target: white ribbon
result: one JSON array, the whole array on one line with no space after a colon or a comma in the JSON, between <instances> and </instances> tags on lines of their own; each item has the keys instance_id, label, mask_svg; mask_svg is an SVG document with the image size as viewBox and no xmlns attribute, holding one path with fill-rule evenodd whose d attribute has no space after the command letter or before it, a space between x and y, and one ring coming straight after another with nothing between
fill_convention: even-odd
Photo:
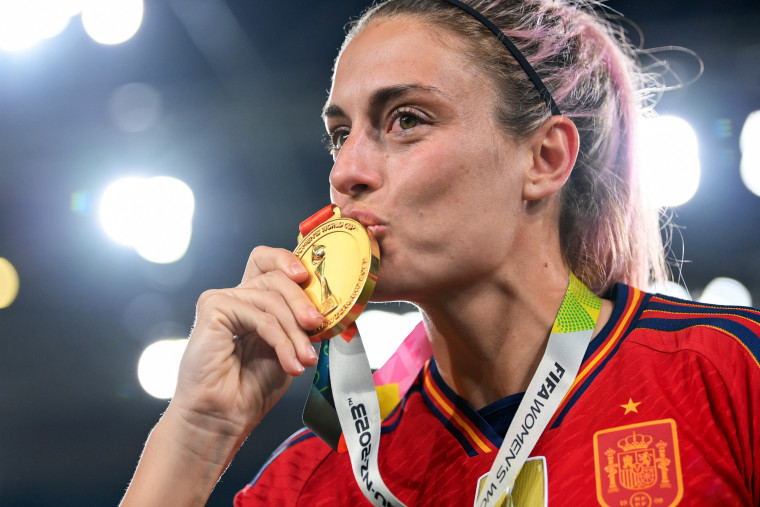
<instances>
[{"instance_id":1,"label":"white ribbon","mask_svg":"<svg viewBox=\"0 0 760 507\"><path fill-rule=\"evenodd\" d=\"M331 339L329 345L330 377L333 397L351 462L353 473L359 487L370 502L377 507L404 507L404 504L393 495L382 480L378 464L378 454L382 422L379 405L370 367L361 338L358 331L349 342L339 335Z\"/></svg>"},{"instance_id":2,"label":"white ribbon","mask_svg":"<svg viewBox=\"0 0 760 507\"><path fill-rule=\"evenodd\" d=\"M502 496L511 492L511 487L521 468L557 409L574 382L593 331L589 329L570 333L552 333L543 357L531 381L511 423L476 503L477 507L487 507L497 505Z\"/></svg>"}]
</instances>

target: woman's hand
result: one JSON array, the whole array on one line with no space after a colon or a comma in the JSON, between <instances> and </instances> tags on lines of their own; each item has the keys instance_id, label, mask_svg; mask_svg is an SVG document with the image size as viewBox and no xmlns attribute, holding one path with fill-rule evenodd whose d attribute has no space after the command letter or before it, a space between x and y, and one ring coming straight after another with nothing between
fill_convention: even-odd
<instances>
[{"instance_id":1,"label":"woman's hand","mask_svg":"<svg viewBox=\"0 0 760 507\"><path fill-rule=\"evenodd\" d=\"M218 423L224 432L237 432L246 436L283 395L293 377L302 374L304 367L316 364L317 356L305 331L318 327L323 318L298 284L307 280L308 274L298 258L290 251L259 246L251 254L241 284L234 288L207 291L199 298L195 325L181 363L177 388L171 404L192 424L201 423L210 428Z\"/></svg>"},{"instance_id":2,"label":"woman's hand","mask_svg":"<svg viewBox=\"0 0 760 507\"><path fill-rule=\"evenodd\" d=\"M131 484L121 505L204 505L218 479L252 429L281 398L294 376L302 374L305 366L315 365L318 359L305 330L317 328L323 319L298 284L307 281L308 273L295 255L288 250L258 247L251 253L241 285L234 288L206 291L198 301L195 325L180 365L177 388L168 409L150 435Z\"/></svg>"}]
</instances>

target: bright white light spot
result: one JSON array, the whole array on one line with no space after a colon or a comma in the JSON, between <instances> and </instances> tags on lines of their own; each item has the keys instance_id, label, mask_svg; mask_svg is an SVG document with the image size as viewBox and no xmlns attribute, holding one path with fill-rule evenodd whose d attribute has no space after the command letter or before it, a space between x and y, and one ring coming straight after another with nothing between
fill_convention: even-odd
<instances>
[{"instance_id":1,"label":"bright white light spot","mask_svg":"<svg viewBox=\"0 0 760 507\"><path fill-rule=\"evenodd\" d=\"M693 197L698 188L700 179L700 167L697 136L692 127L683 119L669 115L643 120L639 147L643 181L645 188L656 206L677 206L683 204Z\"/></svg>"},{"instance_id":2,"label":"bright white light spot","mask_svg":"<svg viewBox=\"0 0 760 507\"><path fill-rule=\"evenodd\" d=\"M380 368L421 320L421 315L417 311L402 314L398 314L381 310L366 310L357 318L357 323L371 368L375 369Z\"/></svg>"},{"instance_id":3,"label":"bright white light spot","mask_svg":"<svg viewBox=\"0 0 760 507\"><path fill-rule=\"evenodd\" d=\"M149 345L142 353L138 363L138 378L141 385L146 392L155 398L168 399L172 397L176 388L177 378L181 358L187 345L188 339L174 339L172 340L162 340Z\"/></svg>"},{"instance_id":4,"label":"bright white light spot","mask_svg":"<svg viewBox=\"0 0 760 507\"><path fill-rule=\"evenodd\" d=\"M740 166L740 172L742 180L746 187L754 194L760 196L760 149L746 150L742 155Z\"/></svg>"},{"instance_id":5,"label":"bright white light spot","mask_svg":"<svg viewBox=\"0 0 760 507\"><path fill-rule=\"evenodd\" d=\"M161 96L155 88L143 83L130 83L117 88L112 94L109 100L108 109L113 123L122 130L131 133L147 130L158 122L161 116Z\"/></svg>"},{"instance_id":6,"label":"bright white light spot","mask_svg":"<svg viewBox=\"0 0 760 507\"><path fill-rule=\"evenodd\" d=\"M169 220L162 223L155 223L144 231L139 240L133 245L138 254L150 262L161 264L176 262L184 256L189 246L192 233L192 223L179 221L174 224Z\"/></svg>"},{"instance_id":7,"label":"bright white light spot","mask_svg":"<svg viewBox=\"0 0 760 507\"><path fill-rule=\"evenodd\" d=\"M102 226L108 235L118 243L133 247L145 259L155 263L172 263L183 257L189 245L192 234L192 219L194 212L194 198L192 190L182 181L169 177L154 177L149 179L137 178L126 178L115 182L106 189L100 201L100 217Z\"/></svg>"},{"instance_id":8,"label":"bright white light spot","mask_svg":"<svg viewBox=\"0 0 760 507\"><path fill-rule=\"evenodd\" d=\"M730 278L720 277L714 279L706 285L698 301L712 304L736 306L751 306L752 302L751 295L749 291L743 284L736 280Z\"/></svg>"},{"instance_id":9,"label":"bright white light spot","mask_svg":"<svg viewBox=\"0 0 760 507\"><path fill-rule=\"evenodd\" d=\"M145 220L141 215L143 210L141 205L142 195L142 190L145 185L145 179L134 177L119 180L110 185L102 195L100 203L100 217L102 226L108 235L115 241L126 246L132 246L136 238L140 233L140 228Z\"/></svg>"},{"instance_id":10,"label":"bright white light spot","mask_svg":"<svg viewBox=\"0 0 760 507\"><path fill-rule=\"evenodd\" d=\"M742 180L748 189L756 195L760 196L760 111L754 111L746 118L740 137L740 146L742 153L741 164L740 168Z\"/></svg>"},{"instance_id":11,"label":"bright white light spot","mask_svg":"<svg viewBox=\"0 0 760 507\"><path fill-rule=\"evenodd\" d=\"M22 51L32 47L41 41L58 35L67 27L72 16L79 12L82 2L74 0L0 0L0 50L11 51Z\"/></svg>"},{"instance_id":12,"label":"bright white light spot","mask_svg":"<svg viewBox=\"0 0 760 507\"><path fill-rule=\"evenodd\" d=\"M143 0L87 0L82 9L82 20L85 30L92 39L101 44L111 45L123 43L131 38L138 30L142 22L144 11L144 5Z\"/></svg>"},{"instance_id":13,"label":"bright white light spot","mask_svg":"<svg viewBox=\"0 0 760 507\"><path fill-rule=\"evenodd\" d=\"M140 235L133 245L139 254L149 261L157 263L169 263L180 259L186 252L191 238L192 228L192 218L194 211L194 198L192 190L183 182L177 179L168 177L155 177L147 180L144 197L145 201L145 215L148 219Z\"/></svg>"},{"instance_id":14,"label":"bright white light spot","mask_svg":"<svg viewBox=\"0 0 760 507\"><path fill-rule=\"evenodd\" d=\"M671 281L667 281L662 284L658 283L650 285L647 292L661 294L686 300L692 300L691 296L686 288L675 282Z\"/></svg>"},{"instance_id":15,"label":"bright white light spot","mask_svg":"<svg viewBox=\"0 0 760 507\"><path fill-rule=\"evenodd\" d=\"M0 257L0 309L7 308L13 303L18 293L19 287L19 279L17 271L11 263L7 259Z\"/></svg>"}]
</instances>

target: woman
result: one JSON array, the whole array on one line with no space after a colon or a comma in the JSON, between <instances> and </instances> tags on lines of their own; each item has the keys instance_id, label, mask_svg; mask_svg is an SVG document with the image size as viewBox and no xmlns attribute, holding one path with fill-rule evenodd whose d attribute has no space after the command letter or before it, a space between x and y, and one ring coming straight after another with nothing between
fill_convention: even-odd
<instances>
[{"instance_id":1,"label":"woman","mask_svg":"<svg viewBox=\"0 0 760 507\"><path fill-rule=\"evenodd\" d=\"M236 499L236 505L370 505L494 505L500 501L503 478L522 469L509 494L518 505L650 505L659 504L760 505L760 399L752 386L760 386L760 315L756 310L708 307L645 294L637 289L664 272L656 214L645 210L636 180L634 129L645 83L628 53L590 8L552 0L467 2L478 11L444 0L391 0L369 9L353 26L339 54L324 115L335 163L330 176L332 202L375 234L383 256L374 301L409 300L420 308L432 355L384 424L378 471L395 501L376 483L356 484L349 456L333 451L307 430L297 433ZM149 438L124 505L202 504L243 441L286 390L292 377L318 361L305 331L318 327L323 319L298 286L308 274L290 251L261 247L254 249L239 287L203 293L173 401ZM595 308L578 353L577 375L559 367L538 378L541 391L530 388L562 317L576 315L563 310L571 270L579 279L584 307ZM573 380L521 468L508 457L522 452L542 408L565 373ZM528 416L512 418L524 398ZM489 27L489 22L504 31L509 41Z\"/></svg>"}]
</instances>

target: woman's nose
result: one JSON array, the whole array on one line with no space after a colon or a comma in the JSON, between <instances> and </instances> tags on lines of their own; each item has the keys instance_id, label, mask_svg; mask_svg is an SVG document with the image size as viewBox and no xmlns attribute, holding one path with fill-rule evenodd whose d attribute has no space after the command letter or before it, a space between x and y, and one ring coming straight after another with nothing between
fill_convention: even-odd
<instances>
[{"instance_id":1,"label":"woman's nose","mask_svg":"<svg viewBox=\"0 0 760 507\"><path fill-rule=\"evenodd\" d=\"M332 188L339 193L353 197L379 188L381 181L378 162L375 158L372 140L368 138L359 131L354 130L346 139L338 153L331 171L329 180Z\"/></svg>"}]
</instances>

